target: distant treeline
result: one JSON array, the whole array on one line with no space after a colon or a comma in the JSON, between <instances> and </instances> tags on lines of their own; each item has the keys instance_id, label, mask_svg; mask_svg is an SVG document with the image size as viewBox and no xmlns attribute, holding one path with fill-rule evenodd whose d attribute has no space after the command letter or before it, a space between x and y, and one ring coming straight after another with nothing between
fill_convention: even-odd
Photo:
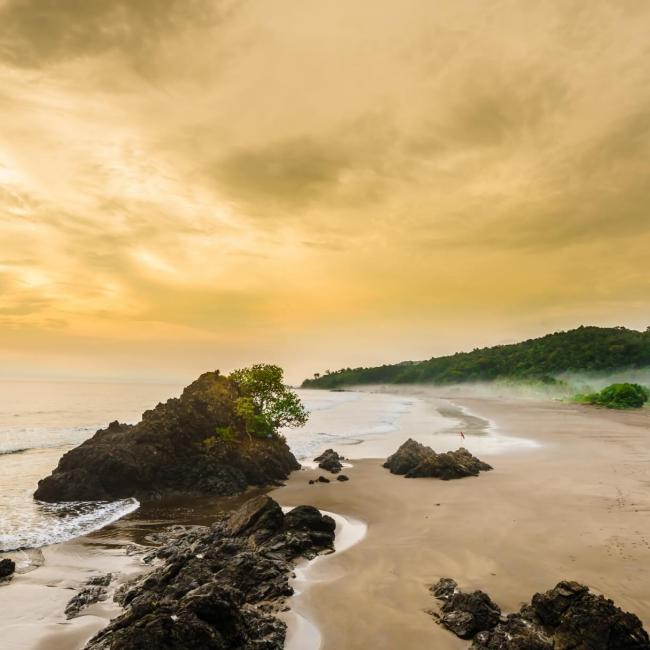
<instances>
[{"instance_id":1,"label":"distant treeline","mask_svg":"<svg viewBox=\"0 0 650 650\"><path fill-rule=\"evenodd\" d=\"M301 386L313 388L335 388L348 385L390 383L419 383L450 384L491 381L502 378L529 379L553 383L556 376L566 372L603 372L650 366L650 327L644 333L622 327L604 328L592 326L582 326L573 330L559 332L514 344L495 346L417 362L406 361L401 363L376 367L345 368L334 372L327 371L324 375L315 374L314 378L305 380Z\"/></svg>"}]
</instances>

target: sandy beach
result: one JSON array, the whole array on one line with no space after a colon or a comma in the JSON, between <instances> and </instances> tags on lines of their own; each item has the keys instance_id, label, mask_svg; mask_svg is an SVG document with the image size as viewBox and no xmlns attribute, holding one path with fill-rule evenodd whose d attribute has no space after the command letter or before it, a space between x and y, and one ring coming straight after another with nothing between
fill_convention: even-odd
<instances>
[{"instance_id":1,"label":"sandy beach","mask_svg":"<svg viewBox=\"0 0 650 650\"><path fill-rule=\"evenodd\" d=\"M295 599L294 606L321 631L323 650L338 648L464 648L467 644L435 624L427 611L436 607L427 587L441 577L454 577L463 589L484 589L507 611L515 610L536 591L546 590L565 578L582 581L650 624L650 469L650 413L613 412L557 403L512 402L454 397L454 401L489 419L509 435L531 437L543 443L539 448L486 458L496 469L477 478L446 482L430 479L407 479L389 474L376 459L357 460L347 472L350 482L310 485L307 480L323 472L310 469L294 474L286 486L270 493L284 505L307 503L365 521L369 528L362 542L320 564L318 579Z\"/></svg>"},{"instance_id":2,"label":"sandy beach","mask_svg":"<svg viewBox=\"0 0 650 650\"><path fill-rule=\"evenodd\" d=\"M452 426L462 426L468 434L464 445L496 468L475 478L446 482L433 479L404 479L381 468L381 458L355 458L365 447L351 442L334 447L353 461L344 471L351 481L309 485L308 480L325 472L311 468L295 472L285 486L269 492L285 507L308 504L366 524L365 535L339 553L317 559L290 603L293 613L287 647L311 650L381 648L461 648L467 645L436 625L427 611L437 606L427 587L441 577L453 577L463 589L485 589L506 612L517 609L524 600L566 578L582 581L650 624L650 412L616 412L558 403L453 397L451 402L420 389L399 389L403 395L418 395L424 405L419 413L451 408ZM89 537L43 548L43 565L0 587L3 639L12 650L76 650L118 610L111 602L94 605L85 615L66 623L63 613L65 604L87 577L111 570L121 572L120 582L143 568L137 559L124 555L124 544L140 532L171 523L169 510L163 518L156 510L139 512ZM366 447L375 456L396 448L416 425L412 413L394 432L373 438ZM199 512L180 506L171 517L186 523L206 523L224 503L203 504ZM485 439L496 431L505 439L521 438L526 444L512 445L506 454ZM303 625L296 627L297 616L303 617Z\"/></svg>"}]
</instances>

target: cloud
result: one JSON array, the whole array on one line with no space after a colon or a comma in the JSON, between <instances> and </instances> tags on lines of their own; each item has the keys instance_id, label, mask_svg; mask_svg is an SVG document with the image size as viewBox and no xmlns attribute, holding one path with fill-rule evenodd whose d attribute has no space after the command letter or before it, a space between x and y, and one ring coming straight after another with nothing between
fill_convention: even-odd
<instances>
[{"instance_id":1,"label":"cloud","mask_svg":"<svg viewBox=\"0 0 650 650\"><path fill-rule=\"evenodd\" d=\"M344 150L335 145L329 146L310 138L301 138L270 144L259 150L234 151L215 166L214 175L218 185L235 200L242 199L247 202L274 202L283 207L302 206L323 198L325 194L335 191L348 164Z\"/></svg>"},{"instance_id":2,"label":"cloud","mask_svg":"<svg viewBox=\"0 0 650 650\"><path fill-rule=\"evenodd\" d=\"M0 54L6 61L22 67L37 68L77 58L92 57L111 52L123 53L139 64L147 65L147 57L154 58L165 39L173 36L190 27L208 24L218 19L221 14L232 7L232 2L213 2L208 0L101 0L6 0L0 7Z\"/></svg>"},{"instance_id":3,"label":"cloud","mask_svg":"<svg viewBox=\"0 0 650 650\"><path fill-rule=\"evenodd\" d=\"M33 364L60 349L82 350L108 366L122 343L138 359L171 359L184 370L183 350L206 347L238 364L248 354L267 354L294 366L327 365L365 363L387 349L398 358L430 357L439 341L499 340L522 332L522 324L626 316L632 325L650 316L643 294L648 278L647 160L650 153L650 75L646 55L650 5L633 2L520 3L502 0L479 6L471 0L372 2L157 0L0 0L0 225L2 309L13 347ZM191 362L198 371L203 358L199 350Z\"/></svg>"}]
</instances>

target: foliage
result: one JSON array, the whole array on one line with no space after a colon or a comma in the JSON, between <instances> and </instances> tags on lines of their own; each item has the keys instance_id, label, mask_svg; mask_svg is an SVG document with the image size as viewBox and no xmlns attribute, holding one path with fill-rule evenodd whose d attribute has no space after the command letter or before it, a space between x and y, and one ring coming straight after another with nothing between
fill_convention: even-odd
<instances>
[{"instance_id":1,"label":"foliage","mask_svg":"<svg viewBox=\"0 0 650 650\"><path fill-rule=\"evenodd\" d=\"M572 400L579 403L597 405L617 409L640 408L650 399L650 391L645 387L635 383L616 383L608 386L599 392L593 393L576 395Z\"/></svg>"},{"instance_id":2,"label":"foliage","mask_svg":"<svg viewBox=\"0 0 650 650\"><path fill-rule=\"evenodd\" d=\"M235 413L242 423L245 431L249 436L263 438L277 435L278 428L287 427L297 427L306 423L308 415L298 396L283 384L283 370L278 366L266 364L257 364L251 367L233 371L228 378L236 385L240 393L235 402Z\"/></svg>"},{"instance_id":3,"label":"foliage","mask_svg":"<svg viewBox=\"0 0 650 650\"><path fill-rule=\"evenodd\" d=\"M650 328L643 332L618 327L610 328L588 327L582 326L574 330L559 332L515 344L495 346L417 362L408 361L397 364L366 368L348 368L315 376L303 382L303 387L334 388L347 385L385 383L422 383L451 384L467 382L492 381L498 378L533 379L547 383L555 381L552 376L565 372L608 371L618 369L650 366Z\"/></svg>"}]
</instances>

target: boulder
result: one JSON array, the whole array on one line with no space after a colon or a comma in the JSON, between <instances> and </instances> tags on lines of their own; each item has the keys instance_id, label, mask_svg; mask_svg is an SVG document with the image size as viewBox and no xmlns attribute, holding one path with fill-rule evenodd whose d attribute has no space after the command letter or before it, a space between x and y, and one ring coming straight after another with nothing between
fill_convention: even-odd
<instances>
[{"instance_id":1,"label":"boulder","mask_svg":"<svg viewBox=\"0 0 650 650\"><path fill-rule=\"evenodd\" d=\"M471 593L464 593L458 589L455 581L448 579L443 579L431 588L432 593L442 602L439 621L445 627L461 638L469 639L482 630L489 630L495 627L500 620L501 612L499 606L494 603L487 594L479 590Z\"/></svg>"},{"instance_id":2,"label":"boulder","mask_svg":"<svg viewBox=\"0 0 650 650\"><path fill-rule=\"evenodd\" d=\"M472 648L490 650L650 650L650 639L637 616L623 611L607 598L592 593L587 586L575 582L563 581L547 592L534 594L530 604L523 606L519 612L502 617L499 608L481 590L466 595L458 589L456 583L450 579L443 579L431 588L432 593L441 601L441 612L437 616L439 623L463 639L472 639Z\"/></svg>"},{"instance_id":3,"label":"boulder","mask_svg":"<svg viewBox=\"0 0 650 650\"><path fill-rule=\"evenodd\" d=\"M464 448L444 453L437 453L432 449L409 438L396 452L387 459L383 466L387 468L394 474L403 475L407 478L413 478L432 477L447 480L461 478L469 476L477 476L482 471L492 470L491 466L477 458Z\"/></svg>"},{"instance_id":4,"label":"boulder","mask_svg":"<svg viewBox=\"0 0 650 650\"><path fill-rule=\"evenodd\" d=\"M339 474L337 477L337 481L342 482L344 482L349 481L349 477L347 475Z\"/></svg>"},{"instance_id":5,"label":"boulder","mask_svg":"<svg viewBox=\"0 0 650 650\"><path fill-rule=\"evenodd\" d=\"M120 424L116 421L64 455L51 475L40 481L34 497L43 501L106 500L134 497L143 500L176 495L234 495L251 486L276 485L287 478L290 472L300 467L283 438L274 436L264 439L250 439L242 430L242 423L235 411L235 401L239 395L237 385L231 380L215 371L203 374L185 389L180 397L171 399L144 413L140 422L135 425ZM230 431L229 436L218 436L220 430Z\"/></svg>"},{"instance_id":6,"label":"boulder","mask_svg":"<svg viewBox=\"0 0 650 650\"><path fill-rule=\"evenodd\" d=\"M323 483L330 483L330 479L327 478L323 476L319 476L317 480L318 482Z\"/></svg>"},{"instance_id":7,"label":"boulder","mask_svg":"<svg viewBox=\"0 0 650 650\"><path fill-rule=\"evenodd\" d=\"M333 473L337 473L341 471L343 466L341 462L345 458L337 453L333 449L328 449L313 460L317 462L319 468L324 469Z\"/></svg>"},{"instance_id":8,"label":"boulder","mask_svg":"<svg viewBox=\"0 0 650 650\"><path fill-rule=\"evenodd\" d=\"M4 558L0 560L0 580L7 579L12 576L15 571L16 566L14 561L9 558Z\"/></svg>"},{"instance_id":9,"label":"boulder","mask_svg":"<svg viewBox=\"0 0 650 650\"><path fill-rule=\"evenodd\" d=\"M164 648L168 650L282 650L287 627L278 617L292 591L289 581L296 561L302 557L312 558L319 553L333 550L335 522L310 506L298 506L284 515L278 504L269 497L263 496L251 500L230 516L225 516L210 527L170 532L167 542L152 553L162 563L150 573L139 577L116 594L116 600L125 607L124 613L112 621L87 644L86 650L140 650L144 648Z\"/></svg>"}]
</instances>

